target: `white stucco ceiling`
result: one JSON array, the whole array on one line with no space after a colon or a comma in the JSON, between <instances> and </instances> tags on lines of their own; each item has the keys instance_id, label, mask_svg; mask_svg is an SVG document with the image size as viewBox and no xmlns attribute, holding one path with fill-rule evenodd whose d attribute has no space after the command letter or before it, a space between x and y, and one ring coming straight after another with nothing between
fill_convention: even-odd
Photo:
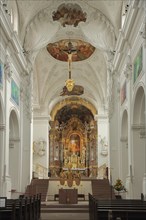
<instances>
[{"instance_id":1,"label":"white stucco ceiling","mask_svg":"<svg viewBox=\"0 0 146 220\"><path fill-rule=\"evenodd\" d=\"M23 43L24 49L28 55L29 58L33 64L34 72L33 78L34 80L34 106L40 108L43 106L54 106L59 101L60 101L67 97L59 96L65 83L65 81L68 77L68 67L67 62L63 62L55 59L47 52L46 47L48 43L52 43L64 39L79 39L88 42L96 48L95 52L88 59L77 62L73 62L72 67L72 76L76 84L84 87L84 93L81 97L91 102L97 109L105 102L107 93L107 69L106 65L107 61L105 57L110 52L114 51L116 40L121 24L122 1L108 0L77 0L79 1L67 0L63 1L59 0L35 0L31 1L21 0L17 2L20 24L19 22L21 40ZM53 21L52 14L62 3L67 4L78 4L87 15L87 19L86 22L80 22L78 26L68 25L64 27L57 21Z\"/></svg>"}]
</instances>

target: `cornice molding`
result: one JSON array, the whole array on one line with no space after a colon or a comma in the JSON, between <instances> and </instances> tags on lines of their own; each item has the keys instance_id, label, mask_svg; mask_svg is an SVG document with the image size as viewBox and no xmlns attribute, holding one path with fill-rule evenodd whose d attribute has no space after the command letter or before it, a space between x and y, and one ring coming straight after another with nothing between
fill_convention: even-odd
<instances>
[{"instance_id":1,"label":"cornice molding","mask_svg":"<svg viewBox=\"0 0 146 220\"><path fill-rule=\"evenodd\" d=\"M145 129L145 125L143 124L132 124L131 127L134 131L135 130Z\"/></svg>"},{"instance_id":2,"label":"cornice molding","mask_svg":"<svg viewBox=\"0 0 146 220\"><path fill-rule=\"evenodd\" d=\"M21 67L21 69L26 69L27 63L27 62L23 53L23 49L20 42L17 34L13 29L12 24L11 26L10 16L5 12L2 2L0 2L1 13L0 14L1 23L2 31L4 31L6 38L7 36L7 41L12 43L11 44L11 45L13 49L11 52L12 53L11 55L13 56L13 53L16 57L18 62Z\"/></svg>"},{"instance_id":3,"label":"cornice molding","mask_svg":"<svg viewBox=\"0 0 146 220\"><path fill-rule=\"evenodd\" d=\"M33 118L35 120L46 120L50 121L51 120L51 116L49 115L34 115Z\"/></svg>"},{"instance_id":4,"label":"cornice molding","mask_svg":"<svg viewBox=\"0 0 146 220\"><path fill-rule=\"evenodd\" d=\"M123 48L126 48L129 46L129 50L131 48L130 43L133 43L128 41L133 31L133 21L135 21L137 17L138 16L142 16L141 13L142 15L141 11L137 11L140 10L138 7L133 7L136 3L134 5L135 0L129 6L129 8L126 17L125 22L123 28L119 30L119 35L116 43L115 54L113 63L115 68L116 68L118 72L120 67L123 60L123 56L124 58L127 54L126 55L127 50L125 49L125 53L123 50Z\"/></svg>"}]
</instances>

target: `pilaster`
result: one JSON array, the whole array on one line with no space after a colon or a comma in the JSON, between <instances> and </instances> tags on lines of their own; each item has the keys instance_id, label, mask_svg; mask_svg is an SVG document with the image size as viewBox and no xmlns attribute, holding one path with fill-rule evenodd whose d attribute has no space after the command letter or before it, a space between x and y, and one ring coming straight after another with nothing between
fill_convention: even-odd
<instances>
[{"instance_id":1,"label":"pilaster","mask_svg":"<svg viewBox=\"0 0 146 220\"><path fill-rule=\"evenodd\" d=\"M3 182L4 168L4 136L5 128L5 124L0 124L0 195L3 195L2 191L3 193Z\"/></svg>"},{"instance_id":2,"label":"pilaster","mask_svg":"<svg viewBox=\"0 0 146 220\"><path fill-rule=\"evenodd\" d=\"M146 61L145 63L146 59L146 0L144 3L144 16L145 14L142 30L141 28L140 34L143 40L143 69L145 77L144 79L145 83L146 86ZM140 130L140 138L145 138L145 170L143 180L143 187L142 185L143 190L144 200L146 200L146 88L145 90L145 111L144 113L145 115L144 128Z\"/></svg>"}]
</instances>

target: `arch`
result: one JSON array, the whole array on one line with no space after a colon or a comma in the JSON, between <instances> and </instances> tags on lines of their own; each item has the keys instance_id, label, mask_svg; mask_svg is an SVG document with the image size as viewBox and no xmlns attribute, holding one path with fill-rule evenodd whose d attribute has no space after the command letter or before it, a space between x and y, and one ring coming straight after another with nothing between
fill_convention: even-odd
<instances>
[{"instance_id":1,"label":"arch","mask_svg":"<svg viewBox=\"0 0 146 220\"><path fill-rule=\"evenodd\" d=\"M9 119L9 172L11 179L11 180L12 189L16 189L14 190L19 191L20 176L20 172L19 168L21 167L20 164L20 139L19 128L19 124L18 115L15 109L11 109Z\"/></svg>"},{"instance_id":2,"label":"arch","mask_svg":"<svg viewBox=\"0 0 146 220\"><path fill-rule=\"evenodd\" d=\"M122 170L121 172L123 181L126 181L126 177L128 173L128 113L126 109L123 112L122 116L121 127L121 165Z\"/></svg>"},{"instance_id":3,"label":"arch","mask_svg":"<svg viewBox=\"0 0 146 220\"><path fill-rule=\"evenodd\" d=\"M143 103L144 105L145 91L144 86L141 82L140 85L139 83L135 90L133 101L133 124L144 123L144 119L142 122L141 120L143 119L139 117L142 117L142 112L141 113L140 115L139 112L140 111L142 111L142 108ZM144 109L144 106L143 107Z\"/></svg>"},{"instance_id":4,"label":"arch","mask_svg":"<svg viewBox=\"0 0 146 220\"><path fill-rule=\"evenodd\" d=\"M69 104L78 104L82 105L88 109L92 112L93 116L97 114L97 111L95 107L89 102L84 99L80 98L67 98L62 101L56 104L52 110L50 114L51 116L52 121L54 121L55 116L57 112L58 111L65 106Z\"/></svg>"},{"instance_id":5,"label":"arch","mask_svg":"<svg viewBox=\"0 0 146 220\"><path fill-rule=\"evenodd\" d=\"M133 107L133 117L132 115L133 123L132 137L133 139L133 164L134 176L138 177L136 178L134 178L134 198L140 198L140 195L142 191L142 184L144 173L144 165L143 165L145 162L145 139L143 135L144 128L145 110L145 93L144 89L143 84L139 84L136 89L134 96Z\"/></svg>"},{"instance_id":6,"label":"arch","mask_svg":"<svg viewBox=\"0 0 146 220\"><path fill-rule=\"evenodd\" d=\"M86 176L93 175L94 177L97 175L97 171L92 173L94 167L95 167L94 172L97 167L97 159L96 157L98 149L97 144L97 122L95 121L93 112L89 107L87 107L80 102L73 102L72 98L71 101L66 104L62 102L62 105L57 106L52 115L52 119L50 122L51 129L49 135L49 167L52 175L59 175L60 169L68 169L71 165L72 169L79 169L82 174Z\"/></svg>"}]
</instances>

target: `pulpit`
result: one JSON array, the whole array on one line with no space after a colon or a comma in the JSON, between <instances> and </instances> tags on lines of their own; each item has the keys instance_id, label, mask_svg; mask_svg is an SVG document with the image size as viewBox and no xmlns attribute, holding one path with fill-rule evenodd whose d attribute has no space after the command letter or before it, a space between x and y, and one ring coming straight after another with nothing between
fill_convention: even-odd
<instances>
[{"instance_id":1,"label":"pulpit","mask_svg":"<svg viewBox=\"0 0 146 220\"><path fill-rule=\"evenodd\" d=\"M78 198L78 190L76 189L65 189L61 188L63 189L59 189L59 203L62 204L77 204Z\"/></svg>"}]
</instances>

